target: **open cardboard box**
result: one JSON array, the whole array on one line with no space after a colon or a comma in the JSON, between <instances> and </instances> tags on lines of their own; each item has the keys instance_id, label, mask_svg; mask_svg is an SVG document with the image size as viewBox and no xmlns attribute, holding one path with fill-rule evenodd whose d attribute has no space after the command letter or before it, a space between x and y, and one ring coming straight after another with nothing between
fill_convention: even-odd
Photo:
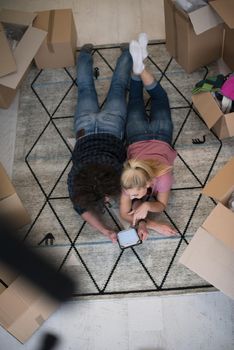
<instances>
[{"instance_id":1,"label":"open cardboard box","mask_svg":"<svg viewBox=\"0 0 234 350\"><path fill-rule=\"evenodd\" d=\"M166 39L166 47L169 52L184 69L188 73L189 73L222 57L227 65L234 70L234 50L233 46L234 34L234 2L227 0L221 0L209 1L209 4L190 13L184 11L175 4L175 0L164 0Z\"/></svg>"},{"instance_id":2,"label":"open cardboard box","mask_svg":"<svg viewBox=\"0 0 234 350\"><path fill-rule=\"evenodd\" d=\"M4 265L0 263L0 325L22 343L25 343L32 335L43 323L59 306L57 302L50 298L24 278L11 271Z\"/></svg>"},{"instance_id":3,"label":"open cardboard box","mask_svg":"<svg viewBox=\"0 0 234 350\"><path fill-rule=\"evenodd\" d=\"M192 98L193 103L196 109L199 113L202 118L205 122L209 129L213 128L212 129L219 138L221 139L229 137L234 136L234 112L230 113L224 114L213 96L210 92L206 92L193 95Z\"/></svg>"},{"instance_id":4,"label":"open cardboard box","mask_svg":"<svg viewBox=\"0 0 234 350\"><path fill-rule=\"evenodd\" d=\"M2 76L0 78L0 108L8 108L16 94L17 90L21 83L35 55L47 34L45 31L32 27L32 22L36 15L35 13L31 13L11 10L1 10L0 15L1 29L5 26L15 28L19 26L21 27L25 27L26 29L22 37L13 51L12 52L2 29L0 33L0 44L1 58L0 62L2 63L0 70Z\"/></svg>"},{"instance_id":5,"label":"open cardboard box","mask_svg":"<svg viewBox=\"0 0 234 350\"><path fill-rule=\"evenodd\" d=\"M2 263L0 265L0 325L6 329L10 333L23 343L32 335L58 306L58 305L24 278L17 273L10 270ZM11 227L16 229L30 223L30 218L18 196L4 168L0 162L0 214L10 221Z\"/></svg>"},{"instance_id":6,"label":"open cardboard box","mask_svg":"<svg viewBox=\"0 0 234 350\"><path fill-rule=\"evenodd\" d=\"M33 23L33 27L47 31L48 33L47 37L44 39L43 43L35 56L35 61L36 65L39 69L48 68L60 68L67 67L75 65L75 56L77 40L76 29L73 17L72 9L58 9L54 10L38 12L36 18Z\"/></svg>"},{"instance_id":7,"label":"open cardboard box","mask_svg":"<svg viewBox=\"0 0 234 350\"><path fill-rule=\"evenodd\" d=\"M204 188L202 193L211 197L219 202L202 225L197 231L188 246L185 250L179 261L181 263L219 289L228 296L234 299L234 213L226 206L229 197L234 190L234 158L232 158L214 177Z\"/></svg>"},{"instance_id":8,"label":"open cardboard box","mask_svg":"<svg viewBox=\"0 0 234 350\"><path fill-rule=\"evenodd\" d=\"M0 214L4 216L7 220L9 220L13 228L17 229L22 227L25 225L30 223L30 218L19 197L16 192L14 187L11 182L4 168L0 162Z\"/></svg>"}]
</instances>

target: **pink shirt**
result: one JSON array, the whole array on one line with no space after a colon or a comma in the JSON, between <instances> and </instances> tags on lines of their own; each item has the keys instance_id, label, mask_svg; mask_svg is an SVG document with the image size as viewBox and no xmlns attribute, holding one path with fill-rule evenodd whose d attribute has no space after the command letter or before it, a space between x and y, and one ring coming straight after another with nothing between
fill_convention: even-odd
<instances>
[{"instance_id":1,"label":"pink shirt","mask_svg":"<svg viewBox=\"0 0 234 350\"><path fill-rule=\"evenodd\" d=\"M167 165L172 166L176 157L177 153L169 144L163 141L155 140L148 140L146 141L142 141L136 142L129 146L127 152L127 159L142 159L140 160L153 159L158 160ZM173 182L173 176L171 171L161 176L157 177L153 180L151 185L153 193L162 192L166 192L170 190L172 186Z\"/></svg>"}]
</instances>

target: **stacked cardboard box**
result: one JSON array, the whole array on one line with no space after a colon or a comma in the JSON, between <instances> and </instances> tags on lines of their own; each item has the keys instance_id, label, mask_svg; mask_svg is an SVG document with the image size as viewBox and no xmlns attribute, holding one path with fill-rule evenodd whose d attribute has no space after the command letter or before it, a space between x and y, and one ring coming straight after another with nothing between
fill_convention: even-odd
<instances>
[{"instance_id":1,"label":"stacked cardboard box","mask_svg":"<svg viewBox=\"0 0 234 350\"><path fill-rule=\"evenodd\" d=\"M228 199L234 190L234 158L232 158L214 177L203 189L203 194L209 196L218 201L217 205L212 211L203 224L199 228L181 257L179 261L181 263L229 296L234 299L234 213L227 206Z\"/></svg>"},{"instance_id":2,"label":"stacked cardboard box","mask_svg":"<svg viewBox=\"0 0 234 350\"><path fill-rule=\"evenodd\" d=\"M77 42L76 30L73 17L72 10L70 9L64 9L60 10L54 10L38 12L36 19L34 20L33 27L44 30L49 33L42 44L35 57L35 63L38 68L59 68L73 66L75 65L75 54Z\"/></svg>"},{"instance_id":3,"label":"stacked cardboard box","mask_svg":"<svg viewBox=\"0 0 234 350\"><path fill-rule=\"evenodd\" d=\"M229 0L218 0L210 1L207 5L196 10L188 14L176 5L175 0L164 0L165 19L166 39L166 47L169 52L184 69L188 73L189 73L222 57L231 70L234 70L234 48L233 44L234 36L234 2Z\"/></svg>"}]
</instances>

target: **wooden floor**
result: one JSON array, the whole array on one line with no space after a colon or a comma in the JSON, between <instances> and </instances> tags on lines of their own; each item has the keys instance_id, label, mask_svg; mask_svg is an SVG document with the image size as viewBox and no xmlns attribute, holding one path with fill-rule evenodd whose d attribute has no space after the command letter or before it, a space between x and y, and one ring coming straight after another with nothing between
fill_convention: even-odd
<instances>
[{"instance_id":1,"label":"wooden floor","mask_svg":"<svg viewBox=\"0 0 234 350\"><path fill-rule=\"evenodd\" d=\"M100 45L115 44L123 42L127 42L137 37L140 32L146 32L151 40L165 39L164 11L163 4L163 0L39 0L22 0L18 1L12 0L0 0L0 7L29 11L38 11L50 9L65 8L72 8L77 29L78 37L77 47L86 43L91 42L95 45Z\"/></svg>"}]
</instances>

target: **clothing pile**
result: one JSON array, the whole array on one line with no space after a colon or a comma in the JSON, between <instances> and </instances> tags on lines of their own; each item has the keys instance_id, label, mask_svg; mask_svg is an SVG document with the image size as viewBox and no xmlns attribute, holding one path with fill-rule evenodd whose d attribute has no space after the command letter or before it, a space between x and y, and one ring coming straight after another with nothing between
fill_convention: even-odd
<instances>
[{"instance_id":1,"label":"clothing pile","mask_svg":"<svg viewBox=\"0 0 234 350\"><path fill-rule=\"evenodd\" d=\"M203 92L211 92L217 103L224 114L234 112L234 73L225 76L221 74L218 75L213 77L209 77L197 83L192 91L193 94L195 94Z\"/></svg>"}]
</instances>

